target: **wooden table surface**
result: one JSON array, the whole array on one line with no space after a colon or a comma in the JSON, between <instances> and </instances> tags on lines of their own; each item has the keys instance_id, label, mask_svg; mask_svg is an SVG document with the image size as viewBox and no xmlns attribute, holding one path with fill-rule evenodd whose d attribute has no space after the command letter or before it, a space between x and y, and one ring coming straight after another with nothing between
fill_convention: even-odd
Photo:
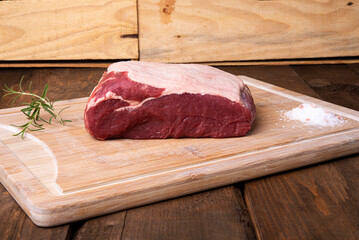
<instances>
[{"instance_id":1,"label":"wooden table surface","mask_svg":"<svg viewBox=\"0 0 359 240\"><path fill-rule=\"evenodd\" d=\"M0 183L0 239L153 239L304 239L359 239L359 154L353 155L302 168L178 198L123 211L91 219L51 228L41 228L34 225ZM359 111L359 64L336 64L338 65L251 66L219 67L236 75L245 75L314 97ZM47 82L49 86L49 99L68 99L88 96L104 71L104 68L0 68L0 87L18 85L21 76L25 75L24 84L32 83L34 92L39 93ZM11 107L11 98L1 98L0 108Z\"/></svg>"}]
</instances>

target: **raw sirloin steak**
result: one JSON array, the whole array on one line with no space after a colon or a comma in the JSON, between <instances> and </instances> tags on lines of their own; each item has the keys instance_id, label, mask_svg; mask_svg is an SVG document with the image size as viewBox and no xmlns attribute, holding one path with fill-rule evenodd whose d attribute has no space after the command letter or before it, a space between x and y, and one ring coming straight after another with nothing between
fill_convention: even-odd
<instances>
[{"instance_id":1,"label":"raw sirloin steak","mask_svg":"<svg viewBox=\"0 0 359 240\"><path fill-rule=\"evenodd\" d=\"M104 73L101 79L90 95L85 111L84 120L87 131L96 138L102 140L114 138L147 139L179 138L188 137L212 137L217 138L243 136L249 131L254 120L256 110L250 91L246 85L236 76L209 66L193 64L169 64L134 61L114 63L108 67L108 71Z\"/></svg>"}]
</instances>

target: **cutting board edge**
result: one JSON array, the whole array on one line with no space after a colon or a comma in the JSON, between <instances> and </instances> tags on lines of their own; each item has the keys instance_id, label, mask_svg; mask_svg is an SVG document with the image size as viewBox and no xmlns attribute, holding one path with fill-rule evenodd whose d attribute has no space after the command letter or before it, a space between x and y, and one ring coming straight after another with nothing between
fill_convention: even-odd
<instances>
[{"instance_id":1,"label":"cutting board edge","mask_svg":"<svg viewBox=\"0 0 359 240\"><path fill-rule=\"evenodd\" d=\"M170 174L170 181L168 181L168 174L164 173L163 176L154 176L155 180L151 179L142 179L144 183L157 180L158 184L144 190L139 189L129 193L118 194L124 186L121 183L116 186L105 186L92 193L88 191L76 193L84 196L80 199L66 204L62 202L66 196L48 196L47 202L37 202L36 198L26 198L19 202L19 198L25 198L19 194L14 194L11 183L10 188L7 188L26 213L36 225L43 227L49 227L67 223L118 211L159 201L189 194L246 180L264 176L317 163L335 158L357 153L359 148L359 127L353 131L354 136L343 133L322 137L323 142L321 147L326 151L325 155L320 156L309 147L304 151L297 150L294 155L292 149L299 149L293 142L290 147L284 145L280 147L274 152L276 155L266 159L268 148L256 153L257 157L263 160L253 163L253 155L248 155L247 165L238 164L238 156L230 157L231 159L224 160L230 168L227 167L221 163L223 169L207 174L200 173L201 168L206 168L206 165L194 170L189 169L178 173ZM329 144L324 141L336 141L338 136L346 138L339 152L335 144ZM99 199L101 196L105 196L106 192L112 189L113 193L109 196ZM297 143L311 147L310 141ZM293 161L295 158L295 163L289 164L282 164L286 161ZM307 159L314 154L316 161L309 160ZM77 204L83 202L83 199L91 200L74 207ZM208 163L209 167L213 167L218 163ZM156 190L159 193L155 197L147 195L156 193ZM93 206L101 206L101 208L94 211ZM237 166L233 167L233 162L237 161ZM287 153L281 152L284 146ZM233 161L229 165L228 161ZM250 171L255 173L248 174ZM66 213L67 217L62 216Z\"/></svg>"}]
</instances>

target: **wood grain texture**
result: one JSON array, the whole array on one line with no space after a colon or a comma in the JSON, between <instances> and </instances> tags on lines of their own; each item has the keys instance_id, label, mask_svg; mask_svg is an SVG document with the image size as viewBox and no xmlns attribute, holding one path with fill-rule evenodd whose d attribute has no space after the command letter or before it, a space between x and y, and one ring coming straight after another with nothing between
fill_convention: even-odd
<instances>
[{"instance_id":1,"label":"wood grain texture","mask_svg":"<svg viewBox=\"0 0 359 240\"><path fill-rule=\"evenodd\" d=\"M244 204L242 196L239 190L232 186L208 191L154 204L127 210L117 213L104 216L86 221L75 233L74 239L146 239L150 240L171 239L254 239L254 233L251 227L250 220Z\"/></svg>"},{"instance_id":2,"label":"wood grain texture","mask_svg":"<svg viewBox=\"0 0 359 240\"><path fill-rule=\"evenodd\" d=\"M138 59L138 51L137 10L135 0L126 0L118 1L112 0L100 1L91 0L85 1L77 0L55 1L53 0L41 1L0 1L0 60L52 60L75 59Z\"/></svg>"},{"instance_id":3,"label":"wood grain texture","mask_svg":"<svg viewBox=\"0 0 359 240\"><path fill-rule=\"evenodd\" d=\"M359 234L358 201L359 196L358 181L358 154L352 156L294 171L287 172L245 183L245 198L256 232L257 239L356 239ZM285 77L281 77L276 71L262 71L254 72L258 78L265 79L269 82L304 93L304 89L309 87L315 91L314 96L321 97L326 100L357 109L359 104L353 105L357 98L358 94L351 91L349 87L343 87L344 84L355 86L358 79L351 70L352 66L330 65L326 66L293 66L293 76L297 75L296 83L288 84Z\"/></svg>"},{"instance_id":4,"label":"wood grain texture","mask_svg":"<svg viewBox=\"0 0 359 240\"><path fill-rule=\"evenodd\" d=\"M248 78L244 78L251 89L257 102L258 117L254 128L246 138L210 139L184 139L150 140L143 141L129 140L98 141L89 136L84 129L82 120L86 99L77 99L60 102L58 106L72 105L63 114L64 119L72 119L73 122L62 127L56 124L48 127L45 132L34 132L33 136L44 142L33 141L33 137L26 138L20 142L10 134L12 130L1 125L2 153L0 160L0 178L27 213L40 226L48 226L77 220L200 191L313 163L356 152L359 147L359 113L333 105ZM280 110L289 109L297 106L303 101L312 102L321 105L350 118L343 125L333 128L321 129L291 122L280 121ZM19 124L22 120L18 109L3 109L1 113L1 124L12 123ZM55 155L47 160L44 152L51 152ZM61 89L71 89L70 85L60 86ZM288 161L292 156L294 160Z\"/></svg>"},{"instance_id":5,"label":"wood grain texture","mask_svg":"<svg viewBox=\"0 0 359 240\"><path fill-rule=\"evenodd\" d=\"M125 222L127 213L127 211L119 212L103 216L96 218L90 219L86 221L80 221L72 224L73 229L73 233L71 239L78 240L86 239L87 240L103 239L110 240L121 240L127 238L123 238L123 230L125 226ZM134 239L132 235L130 239Z\"/></svg>"},{"instance_id":6,"label":"wood grain texture","mask_svg":"<svg viewBox=\"0 0 359 240\"><path fill-rule=\"evenodd\" d=\"M293 86L295 86L294 91L302 93L302 94L316 98L320 98L319 97L312 88L308 85L302 82L298 83L299 78L297 73L289 66L240 66L242 67L234 66L227 66L229 67L223 66L218 66L217 68L231 73L237 75L243 75L251 77L257 79L265 79L265 81L269 82L275 85L279 85L284 88L293 90Z\"/></svg>"},{"instance_id":7,"label":"wood grain texture","mask_svg":"<svg viewBox=\"0 0 359 240\"><path fill-rule=\"evenodd\" d=\"M347 65L348 67L354 71L359 75L359 63L357 64L353 64Z\"/></svg>"},{"instance_id":8,"label":"wood grain texture","mask_svg":"<svg viewBox=\"0 0 359 240\"><path fill-rule=\"evenodd\" d=\"M267 1L245 0L239 2L235 0L213 1L193 1L187 0L181 1L167 0L138 0L139 22L140 59L144 60L168 62L201 62L226 61L303 58L350 56L359 56L359 2L353 0L351 5L343 1L330 0L325 2L312 0L299 1L295 0L285 1Z\"/></svg>"},{"instance_id":9,"label":"wood grain texture","mask_svg":"<svg viewBox=\"0 0 359 240\"><path fill-rule=\"evenodd\" d=\"M28 86L31 81L32 83L32 88L34 93L41 94L44 86L47 84L49 85L49 91L47 95L51 100L63 100L81 97L85 97L89 95L98 82L106 68L38 68L34 69L30 68L12 68L1 71L0 69L0 89L4 89L5 85L15 88L18 87L21 78L24 77L23 82L23 86ZM10 108L12 100L11 98L4 98L0 97L0 108ZM21 97L15 104L14 106L20 106L25 99ZM3 96L4 92L2 90L0 96Z\"/></svg>"},{"instance_id":10,"label":"wood grain texture","mask_svg":"<svg viewBox=\"0 0 359 240\"><path fill-rule=\"evenodd\" d=\"M328 99L327 101L356 110L359 110L359 75L354 69L354 71L346 65L336 65L330 67L326 65L312 66L293 66L293 68L302 79L323 99Z\"/></svg>"},{"instance_id":11,"label":"wood grain texture","mask_svg":"<svg viewBox=\"0 0 359 240\"><path fill-rule=\"evenodd\" d=\"M65 225L53 228L42 228L35 226L32 222L26 215L23 211L16 203L11 196L0 183L0 231L2 240L30 239L44 239L63 240L67 240L68 235L69 225Z\"/></svg>"},{"instance_id":12,"label":"wood grain texture","mask_svg":"<svg viewBox=\"0 0 359 240\"><path fill-rule=\"evenodd\" d=\"M239 190L232 186L227 187L204 192L154 204L134 209L127 210L125 226L122 235L123 239L166 239L219 239L254 239L254 233L252 229L249 217L244 204L243 198Z\"/></svg>"},{"instance_id":13,"label":"wood grain texture","mask_svg":"<svg viewBox=\"0 0 359 240\"><path fill-rule=\"evenodd\" d=\"M114 62L114 60L68 60L64 61L0 61L0 68L3 68L7 70L9 68L59 68L57 67L66 68L102 68L106 69L108 66Z\"/></svg>"},{"instance_id":14,"label":"wood grain texture","mask_svg":"<svg viewBox=\"0 0 359 240\"><path fill-rule=\"evenodd\" d=\"M359 201L358 186L359 157L357 156L350 157L326 164L322 164L309 168L302 169L247 183L245 187L246 197L246 201L253 218L258 238L265 239L356 239L359 233L358 228L359 219L357 202Z\"/></svg>"}]
</instances>

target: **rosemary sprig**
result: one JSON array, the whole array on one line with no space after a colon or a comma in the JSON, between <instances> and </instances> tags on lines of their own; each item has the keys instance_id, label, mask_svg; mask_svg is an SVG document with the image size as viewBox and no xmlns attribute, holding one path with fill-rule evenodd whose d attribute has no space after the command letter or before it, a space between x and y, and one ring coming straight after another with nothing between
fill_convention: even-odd
<instances>
[{"instance_id":1,"label":"rosemary sprig","mask_svg":"<svg viewBox=\"0 0 359 240\"><path fill-rule=\"evenodd\" d=\"M60 100L58 100L51 102L46 95L48 90L48 84L46 84L41 96L32 93L31 88L31 81L26 92L22 87L22 83L24 76L20 80L19 86L19 90L17 91L5 85L5 89L2 90L6 92L3 97L11 95L15 95L11 106L13 106L17 99L21 96L30 96L32 101L29 103L24 103L25 107L20 111L27 116L28 122L22 125L12 125L21 128L21 131L13 135L16 136L20 135L22 139L27 130L32 131L37 131L45 129L42 123L38 122L41 121L51 125L52 118L58 120L60 124L64 125L65 122L71 122L71 120L65 120L60 117L61 112L71 106L66 107L62 109L58 112L54 109L54 103ZM43 119L40 115L41 109L49 113L52 116L47 120Z\"/></svg>"}]
</instances>

